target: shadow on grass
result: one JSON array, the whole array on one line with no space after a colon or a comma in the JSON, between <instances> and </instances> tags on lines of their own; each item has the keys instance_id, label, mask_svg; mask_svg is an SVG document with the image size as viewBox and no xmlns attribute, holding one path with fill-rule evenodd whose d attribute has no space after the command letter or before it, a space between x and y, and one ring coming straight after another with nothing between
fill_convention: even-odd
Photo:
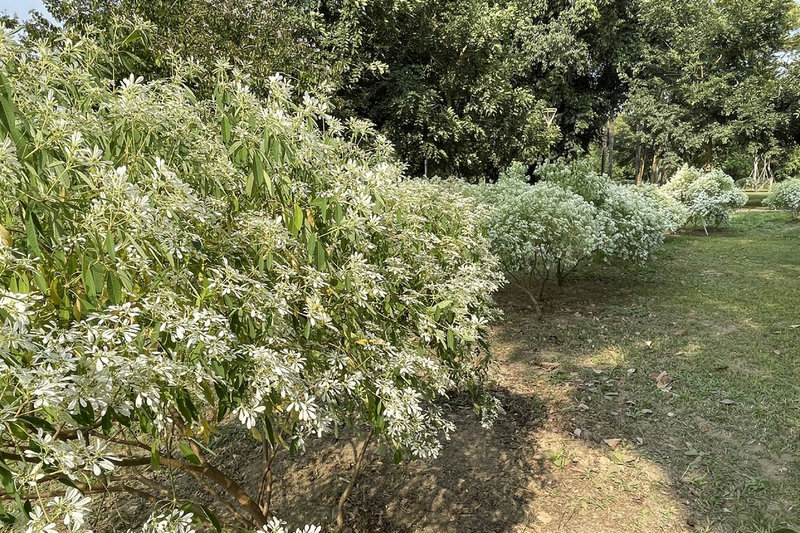
<instances>
[{"instance_id":1,"label":"shadow on grass","mask_svg":"<svg viewBox=\"0 0 800 533\"><path fill-rule=\"evenodd\" d=\"M799 283L785 287L778 297L742 301L746 293L703 295L692 291L710 289L702 279L694 284L655 291L627 276L602 281L581 280L551 298L543 320L534 321L523 295L502 294L508 323L498 329L496 344L508 347L507 360L536 365L544 359L561 365L548 382L567 386L559 416L564 422L565 443L570 441L569 430L579 430L581 445L603 452L611 451L605 440L613 438L614 452L634 456L659 467L668 478L666 489L685 514L664 521L664 530L765 532L784 527L800 528L800 433L800 391L795 384L800 353L797 336L789 324L798 317L786 316ZM664 302L683 291L693 295L686 303ZM599 523L606 513L597 512ZM658 375L667 372L660 385ZM687 303L697 309L682 308Z\"/></svg>"}]
</instances>

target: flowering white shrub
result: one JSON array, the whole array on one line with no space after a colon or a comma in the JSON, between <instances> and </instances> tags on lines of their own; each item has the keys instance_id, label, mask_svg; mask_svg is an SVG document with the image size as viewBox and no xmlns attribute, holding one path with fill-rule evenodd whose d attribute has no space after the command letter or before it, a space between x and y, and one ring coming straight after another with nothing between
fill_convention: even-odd
<instances>
[{"instance_id":1,"label":"flowering white shrub","mask_svg":"<svg viewBox=\"0 0 800 533\"><path fill-rule=\"evenodd\" d=\"M569 163L561 162L546 163L537 168L535 174L539 179L557 184L577 194L597 207L602 207L610 193L611 180L608 176L599 174L591 169L591 163L587 160L576 160Z\"/></svg>"},{"instance_id":2,"label":"flowering white shrub","mask_svg":"<svg viewBox=\"0 0 800 533\"><path fill-rule=\"evenodd\" d=\"M665 236L677 229L675 214L653 199L652 192L645 193L640 186L609 184L601 212L613 222L614 230L602 251L604 257L609 260L616 260L645 263L663 243Z\"/></svg>"},{"instance_id":3,"label":"flowering white shrub","mask_svg":"<svg viewBox=\"0 0 800 533\"><path fill-rule=\"evenodd\" d=\"M663 217L668 221L669 227L668 232L672 233L683 227L687 222L689 214L685 206L672 195L662 187L654 184L647 183L643 183L637 186L638 192L646 197L652 202L655 207L661 211Z\"/></svg>"},{"instance_id":4,"label":"flowering white shrub","mask_svg":"<svg viewBox=\"0 0 800 533\"><path fill-rule=\"evenodd\" d=\"M117 491L192 510L192 514L156 516L144 530L160 531L163 523L209 522L216 527L215 513L225 509L224 523L252 530L271 526L272 461L279 449L302 450L305 440L353 423L400 454L433 457L452 426L434 401L448 389L468 389L479 400L490 356L482 350L493 311L490 295L502 281L498 259L491 255L475 202L432 183L406 180L391 158L388 144L360 121L344 125L328 113L326 103L307 96L299 106L291 103L289 86L277 77L270 80L270 98L262 102L223 70L212 101L200 101L177 79L145 83L132 77L118 84L106 79L107 50L88 37L62 40L52 47L25 48L5 32L0 40L0 336L0 473L6 505L3 521L49 525L68 531L81 521L86 496ZM248 493L206 453L216 426L233 415L264 445L264 478L257 494ZM152 472L164 467L191 475L216 503L213 509L198 506L194 492L165 487ZM491 401L480 410L491 419Z\"/></svg>"},{"instance_id":5,"label":"flowering white shrub","mask_svg":"<svg viewBox=\"0 0 800 533\"><path fill-rule=\"evenodd\" d=\"M504 172L496 184L473 186L452 184L457 188L467 191L489 207L486 224L493 251L501 258L502 266L519 287L526 291L537 307L547 281L555 278L559 284L583 262L596 258L612 261L645 262L662 243L666 235L684 224L686 212L679 202L656 187L637 187L614 184L606 177L593 172L588 163L579 161L568 164L560 162L543 165L534 174L542 180L532 186L528 184L524 165L515 164Z\"/></svg>"},{"instance_id":6,"label":"flowering white shrub","mask_svg":"<svg viewBox=\"0 0 800 533\"><path fill-rule=\"evenodd\" d=\"M789 211L792 219L797 220L800 216L800 178L791 179L775 184L767 196L761 203L773 209L784 209Z\"/></svg>"},{"instance_id":7,"label":"flowering white shrub","mask_svg":"<svg viewBox=\"0 0 800 533\"><path fill-rule=\"evenodd\" d=\"M587 260L597 251L607 245L610 237L606 232L608 221L600 211L580 196L556 184L544 182L531 186L523 181L524 176L506 172L496 184L471 187L472 193L490 208L486 224L493 251L501 258L503 268L520 287L526 290L535 303L540 296L548 279L557 279L560 284L582 261ZM530 288L538 284L538 297Z\"/></svg>"},{"instance_id":8,"label":"flowering white shrub","mask_svg":"<svg viewBox=\"0 0 800 533\"><path fill-rule=\"evenodd\" d=\"M746 204L748 198L746 194L734 184L733 179L720 170L716 169L706 172L700 169L683 166L668 183L663 186L665 191L681 202L686 206L689 218L689 222L702 225L705 230L709 226L717 226L729 224L733 210Z\"/></svg>"}]
</instances>

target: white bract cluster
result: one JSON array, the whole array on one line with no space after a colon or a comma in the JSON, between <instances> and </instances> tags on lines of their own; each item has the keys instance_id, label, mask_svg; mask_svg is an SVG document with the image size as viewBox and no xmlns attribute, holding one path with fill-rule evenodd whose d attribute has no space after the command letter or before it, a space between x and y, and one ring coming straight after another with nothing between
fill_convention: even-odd
<instances>
[{"instance_id":1,"label":"white bract cluster","mask_svg":"<svg viewBox=\"0 0 800 533\"><path fill-rule=\"evenodd\" d=\"M524 167L516 163L503 173L496 184L464 187L489 208L486 223L493 250L501 259L504 268L514 280L535 299L529 288L538 283L540 297L548 279L555 279L560 283L583 262L596 258L637 262L645 262L663 242L665 235L675 230L682 224L683 210L676 202L655 189L614 184L606 177L593 172L585 161L570 164L554 163L541 166L535 174L541 180L533 185L528 185Z\"/></svg>"},{"instance_id":2,"label":"white bract cluster","mask_svg":"<svg viewBox=\"0 0 800 533\"><path fill-rule=\"evenodd\" d=\"M483 346L494 311L490 295L503 281L498 259L490 253L476 202L433 183L404 179L387 143L362 122L343 124L327 112L327 103L308 96L295 105L288 85L278 76L271 80L269 100L261 101L234 77L222 72L212 99L201 101L178 79L147 82L131 77L117 84L107 78L108 52L88 36L30 49L5 32L0 40L0 190L0 387L0 478L9 499L2 519L23 524L59 523L58 531L78 528L86 495L107 491L166 498L145 482L150 470L165 466L182 470L214 486L241 509L235 525L256 528L270 523L269 503L224 480L201 450L227 415L233 415L274 454L277 448L301 449L306 439L352 424L368 428L395 452L434 457L451 426L435 402L447 390L465 389L486 402L478 407L490 420L492 400L481 391L490 359ZM190 524L186 516L165 514L145 527L146 531L163 531L162 523Z\"/></svg>"},{"instance_id":3,"label":"white bract cluster","mask_svg":"<svg viewBox=\"0 0 800 533\"><path fill-rule=\"evenodd\" d=\"M602 252L606 259L627 261L641 264L645 262L662 246L665 236L679 228L680 215L660 201L653 192L645 192L645 188L628 185L609 184L604 202L601 207L602 213L610 219L614 230L608 243Z\"/></svg>"},{"instance_id":4,"label":"white bract cluster","mask_svg":"<svg viewBox=\"0 0 800 533\"><path fill-rule=\"evenodd\" d=\"M688 214L688 221L696 225L702 225L704 229L710 226L720 226L730 223L733 210L746 204L748 199L747 195L735 185L733 179L719 169L714 169L708 172L684 165L662 188L686 207Z\"/></svg>"},{"instance_id":5,"label":"white bract cluster","mask_svg":"<svg viewBox=\"0 0 800 533\"><path fill-rule=\"evenodd\" d=\"M781 209L788 210L792 219L796 219L800 218L800 179L794 178L775 184L768 195L763 201L763 204L773 209Z\"/></svg>"},{"instance_id":6,"label":"white bract cluster","mask_svg":"<svg viewBox=\"0 0 800 533\"><path fill-rule=\"evenodd\" d=\"M487 227L493 250L501 259L504 269L516 280L524 285L555 279L561 280L581 262L587 259L606 244L608 238L605 232L606 222L595 207L576 194L556 184L541 182L532 186L517 178L504 176L495 184L475 187L476 195L492 209L487 219Z\"/></svg>"}]
</instances>

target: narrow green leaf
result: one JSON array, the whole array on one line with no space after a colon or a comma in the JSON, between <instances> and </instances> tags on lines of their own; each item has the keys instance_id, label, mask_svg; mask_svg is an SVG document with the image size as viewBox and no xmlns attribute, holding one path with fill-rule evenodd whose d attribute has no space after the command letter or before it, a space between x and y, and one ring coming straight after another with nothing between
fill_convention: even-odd
<instances>
[{"instance_id":1,"label":"narrow green leaf","mask_svg":"<svg viewBox=\"0 0 800 533\"><path fill-rule=\"evenodd\" d=\"M181 442L178 444L182 454L188 461L196 465L202 464L197 456L187 444Z\"/></svg>"},{"instance_id":2,"label":"narrow green leaf","mask_svg":"<svg viewBox=\"0 0 800 533\"><path fill-rule=\"evenodd\" d=\"M158 470L160 467L160 454L157 443L153 441L151 448L151 468L154 470Z\"/></svg>"},{"instance_id":3,"label":"narrow green leaf","mask_svg":"<svg viewBox=\"0 0 800 533\"><path fill-rule=\"evenodd\" d=\"M30 253L36 257L41 257L42 253L39 247L38 239L32 217L29 215L26 219L26 227L27 245L29 253Z\"/></svg>"},{"instance_id":4,"label":"narrow green leaf","mask_svg":"<svg viewBox=\"0 0 800 533\"><path fill-rule=\"evenodd\" d=\"M110 231L106 236L105 243L105 249L112 261L116 261L115 243L113 235Z\"/></svg>"}]
</instances>

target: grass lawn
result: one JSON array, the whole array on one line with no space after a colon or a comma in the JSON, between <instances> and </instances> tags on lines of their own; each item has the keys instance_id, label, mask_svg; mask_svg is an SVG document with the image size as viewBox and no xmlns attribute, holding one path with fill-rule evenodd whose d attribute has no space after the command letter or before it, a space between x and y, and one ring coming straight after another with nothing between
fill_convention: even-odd
<instances>
[{"instance_id":1,"label":"grass lawn","mask_svg":"<svg viewBox=\"0 0 800 533\"><path fill-rule=\"evenodd\" d=\"M766 212L738 213L731 228L704 235L693 233L670 238L660 257L642 269L599 268L583 273L563 290L552 292L543 319L538 322L526 308L525 299L509 290L505 295L506 323L498 329L495 342L502 358L533 371L538 397L549 407L554 428L543 457L551 463L560 486L588 487L571 495L569 490L540 494L555 501L547 516L560 526L551 528L540 520L531 530L604 531L722 531L761 532L789 526L800 529L800 226L788 224L784 215ZM574 475L567 467L600 453L618 467L613 475L593 462ZM635 465L648 471L645 476L625 474ZM557 510L575 508L570 518ZM613 489L594 490L597 483ZM628 509L627 517L613 514Z\"/></svg>"},{"instance_id":2,"label":"grass lawn","mask_svg":"<svg viewBox=\"0 0 800 533\"><path fill-rule=\"evenodd\" d=\"M769 194L769 191L745 191L748 196L748 201L745 207L764 207L762 203L763 199Z\"/></svg>"}]
</instances>

